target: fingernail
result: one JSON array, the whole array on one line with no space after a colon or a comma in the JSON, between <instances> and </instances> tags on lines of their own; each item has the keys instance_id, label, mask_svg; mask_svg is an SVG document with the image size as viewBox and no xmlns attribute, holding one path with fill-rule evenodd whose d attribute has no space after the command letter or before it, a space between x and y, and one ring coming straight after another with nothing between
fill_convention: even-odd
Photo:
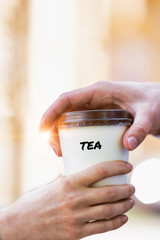
<instances>
[{"instance_id":1,"label":"fingernail","mask_svg":"<svg viewBox=\"0 0 160 240\"><path fill-rule=\"evenodd\" d=\"M125 215L124 215L121 217L122 223L126 223L128 221L128 217Z\"/></svg>"},{"instance_id":2,"label":"fingernail","mask_svg":"<svg viewBox=\"0 0 160 240\"><path fill-rule=\"evenodd\" d=\"M135 201L132 199L129 200L129 201L131 205L132 208L135 204Z\"/></svg>"},{"instance_id":3,"label":"fingernail","mask_svg":"<svg viewBox=\"0 0 160 240\"><path fill-rule=\"evenodd\" d=\"M128 143L131 150L134 150L137 146L138 148L138 140L133 136L132 136L128 138Z\"/></svg>"},{"instance_id":4,"label":"fingernail","mask_svg":"<svg viewBox=\"0 0 160 240\"><path fill-rule=\"evenodd\" d=\"M134 168L133 167L130 163L127 163L127 166L130 171Z\"/></svg>"},{"instance_id":5,"label":"fingernail","mask_svg":"<svg viewBox=\"0 0 160 240\"><path fill-rule=\"evenodd\" d=\"M135 194L135 187L131 184L129 184L132 188Z\"/></svg>"}]
</instances>

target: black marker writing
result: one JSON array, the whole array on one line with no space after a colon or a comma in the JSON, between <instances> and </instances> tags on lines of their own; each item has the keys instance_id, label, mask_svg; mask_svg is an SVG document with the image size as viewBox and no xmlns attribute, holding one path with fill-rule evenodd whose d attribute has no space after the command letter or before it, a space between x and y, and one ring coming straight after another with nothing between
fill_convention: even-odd
<instances>
[{"instance_id":1,"label":"black marker writing","mask_svg":"<svg viewBox=\"0 0 160 240\"><path fill-rule=\"evenodd\" d=\"M90 150L101 149L102 145L101 146L100 141L97 141L95 144L94 141L89 141L91 142L87 141L83 141L85 142L80 142L80 143L82 146L82 150L85 150L85 146L87 150Z\"/></svg>"}]
</instances>

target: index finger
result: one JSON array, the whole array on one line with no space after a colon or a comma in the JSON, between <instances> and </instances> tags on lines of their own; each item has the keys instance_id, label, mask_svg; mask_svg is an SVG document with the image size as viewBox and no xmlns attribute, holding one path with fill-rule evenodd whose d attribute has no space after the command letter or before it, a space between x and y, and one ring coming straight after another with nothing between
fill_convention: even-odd
<instances>
[{"instance_id":1,"label":"index finger","mask_svg":"<svg viewBox=\"0 0 160 240\"><path fill-rule=\"evenodd\" d=\"M117 175L121 175L129 173L132 169L133 168L131 164L130 163L123 161L119 160L117 161L113 161L103 162L92 166L76 174L76 177L82 185L86 186L90 186L99 181L105 178Z\"/></svg>"},{"instance_id":2,"label":"index finger","mask_svg":"<svg viewBox=\"0 0 160 240\"><path fill-rule=\"evenodd\" d=\"M99 107L103 108L106 104L110 104L112 99L112 93L111 95L112 87L112 83L108 82L102 83L104 82L98 82L98 83L91 85L91 86L75 90L62 94L48 109L44 114L42 117L40 124L40 129L41 131L48 130L50 129L58 117L64 112L74 110L81 110L99 108ZM105 92L106 84L107 86L107 92ZM104 86L105 83L105 88Z\"/></svg>"},{"instance_id":3,"label":"index finger","mask_svg":"<svg viewBox=\"0 0 160 240\"><path fill-rule=\"evenodd\" d=\"M89 102L92 96L92 91L91 89L83 88L85 89L80 89L65 93L62 94L47 110L43 115L40 124L40 129L41 131L45 130L49 130L55 121L60 115L61 113L65 112L70 109L73 109L75 105L78 108L86 105L87 102Z\"/></svg>"}]
</instances>

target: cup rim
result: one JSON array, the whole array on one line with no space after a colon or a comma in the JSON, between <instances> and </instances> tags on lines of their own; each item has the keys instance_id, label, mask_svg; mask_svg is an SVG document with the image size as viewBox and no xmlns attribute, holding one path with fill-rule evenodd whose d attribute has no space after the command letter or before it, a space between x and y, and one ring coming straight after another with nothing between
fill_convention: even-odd
<instances>
[{"instance_id":1,"label":"cup rim","mask_svg":"<svg viewBox=\"0 0 160 240\"><path fill-rule=\"evenodd\" d=\"M101 125L131 125L133 122L133 116L127 111L123 109L88 109L90 110L72 111L63 113L57 121L56 124L58 128L63 127L72 126L72 127L76 126Z\"/></svg>"}]
</instances>

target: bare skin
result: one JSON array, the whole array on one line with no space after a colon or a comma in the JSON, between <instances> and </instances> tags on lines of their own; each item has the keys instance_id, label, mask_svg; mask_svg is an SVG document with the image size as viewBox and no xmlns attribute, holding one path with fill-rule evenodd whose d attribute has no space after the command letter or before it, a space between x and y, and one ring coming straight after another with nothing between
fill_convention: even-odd
<instances>
[{"instance_id":1,"label":"bare skin","mask_svg":"<svg viewBox=\"0 0 160 240\"><path fill-rule=\"evenodd\" d=\"M149 83L119 82L112 82L102 81L88 87L79 89L69 92L62 94L48 109L44 114L41 120L40 128L43 132L43 130L50 130L51 134L51 145L57 155L60 156L62 155L60 146L58 133L56 128L55 123L62 112L69 111L85 109L96 109L105 108L107 104L115 104L128 111L132 114L134 118L134 122L125 134L123 140L124 147L128 150L132 150L139 146L148 134L160 135L160 84L156 83Z\"/></svg>"},{"instance_id":2,"label":"bare skin","mask_svg":"<svg viewBox=\"0 0 160 240\"><path fill-rule=\"evenodd\" d=\"M132 170L132 165L123 161L117 161L113 162L103 162L78 173L78 174L58 178L57 180L34 191L26 194L21 197L14 203L0 211L0 238L3 240L71 240L77 240L86 236L99 233L105 232L119 228L127 222L128 218L124 213L131 209L134 205L134 201L131 198L135 191L134 187L128 184L119 186L108 186L96 188L92 188L92 184L104 178L115 175L126 174Z\"/></svg>"}]
</instances>

